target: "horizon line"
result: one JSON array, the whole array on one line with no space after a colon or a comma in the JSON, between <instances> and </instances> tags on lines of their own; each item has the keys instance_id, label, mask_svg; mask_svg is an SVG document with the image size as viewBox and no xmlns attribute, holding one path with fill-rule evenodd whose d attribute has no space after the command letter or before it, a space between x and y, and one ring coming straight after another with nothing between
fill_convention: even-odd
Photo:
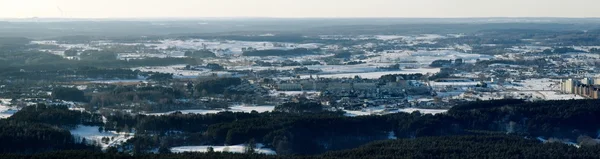
<instances>
[{"instance_id":1,"label":"horizon line","mask_svg":"<svg viewBox=\"0 0 600 159\"><path fill-rule=\"evenodd\" d=\"M202 16L194 17L39 17L33 16L35 17L0 17L0 19L17 20L40 19L71 19L75 20L82 19L97 19L99 20L112 19L116 20L121 19L600 19L600 17L571 17L549 16L524 16L520 17L514 16L499 16L477 17L419 17L278 17L258 16L254 17L236 16L225 16L221 17L217 16L213 17L200 17Z\"/></svg>"}]
</instances>

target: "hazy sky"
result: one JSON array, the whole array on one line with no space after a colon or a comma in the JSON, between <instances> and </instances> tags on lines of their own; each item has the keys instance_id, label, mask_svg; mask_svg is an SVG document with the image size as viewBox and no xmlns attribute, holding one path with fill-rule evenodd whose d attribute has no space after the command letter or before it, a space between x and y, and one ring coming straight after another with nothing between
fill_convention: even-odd
<instances>
[{"instance_id":1,"label":"hazy sky","mask_svg":"<svg viewBox=\"0 0 600 159\"><path fill-rule=\"evenodd\" d=\"M0 0L0 18L7 18L52 17L73 18L140 18L163 17L600 17L600 0Z\"/></svg>"}]
</instances>

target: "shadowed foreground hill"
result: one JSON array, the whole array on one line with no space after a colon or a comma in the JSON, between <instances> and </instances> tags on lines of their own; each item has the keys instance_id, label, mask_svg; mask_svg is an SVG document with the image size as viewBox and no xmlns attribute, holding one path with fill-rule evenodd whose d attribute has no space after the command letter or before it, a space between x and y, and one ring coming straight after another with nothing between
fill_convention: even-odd
<instances>
[{"instance_id":1,"label":"shadowed foreground hill","mask_svg":"<svg viewBox=\"0 0 600 159\"><path fill-rule=\"evenodd\" d=\"M324 158L340 158L338 159L359 158L454 158L458 159L471 158L543 158L547 159L552 158L597 158L600 154L600 147L588 147L578 148L564 144L554 143L542 143L536 140L523 138L518 136L497 135L491 136L461 136L439 137L427 137L412 139L403 139L399 140L375 142L355 149L327 153L321 156Z\"/></svg>"},{"instance_id":2,"label":"shadowed foreground hill","mask_svg":"<svg viewBox=\"0 0 600 159\"><path fill-rule=\"evenodd\" d=\"M459 136L437 137L429 137L375 142L355 149L330 152L322 155L312 156L274 156L254 154L209 153L202 154L198 153L149 155L132 156L125 154L117 154L83 151L68 151L47 153L32 155L6 155L0 156L0 158L13 159L61 158L80 159L105 158L126 159L149 159L164 158L169 159L216 158L220 159L253 158L259 159L266 158L320 158L343 159L354 158L358 159L371 158L454 158L458 159L471 158L496 158L500 159L515 158L543 158L547 159L558 158L597 158L600 154L600 146L578 148L564 144L554 143L542 143L534 139L527 139L518 136L500 135L483 135L481 136Z\"/></svg>"}]
</instances>

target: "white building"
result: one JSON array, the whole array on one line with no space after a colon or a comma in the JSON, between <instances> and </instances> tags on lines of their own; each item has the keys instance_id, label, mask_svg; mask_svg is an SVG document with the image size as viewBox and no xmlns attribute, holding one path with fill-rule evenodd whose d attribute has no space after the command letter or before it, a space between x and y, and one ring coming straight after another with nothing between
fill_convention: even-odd
<instances>
[{"instance_id":1,"label":"white building","mask_svg":"<svg viewBox=\"0 0 600 159\"><path fill-rule=\"evenodd\" d=\"M568 93L570 94L574 92L574 87L577 83L578 82L572 79L567 79L569 80L563 80L561 83L561 91L564 93Z\"/></svg>"}]
</instances>

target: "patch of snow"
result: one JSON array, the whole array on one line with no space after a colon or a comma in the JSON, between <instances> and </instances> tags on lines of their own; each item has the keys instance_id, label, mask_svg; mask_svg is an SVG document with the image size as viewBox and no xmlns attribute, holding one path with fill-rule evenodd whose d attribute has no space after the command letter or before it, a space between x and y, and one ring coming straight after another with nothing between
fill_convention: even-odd
<instances>
[{"instance_id":1,"label":"patch of snow","mask_svg":"<svg viewBox=\"0 0 600 159\"><path fill-rule=\"evenodd\" d=\"M561 141L559 142L567 145L573 146L577 148L578 148L582 147L576 143L568 141ZM547 143L551 141L547 140L542 137L537 137L536 139L539 141L543 142L541 143Z\"/></svg>"},{"instance_id":2,"label":"patch of snow","mask_svg":"<svg viewBox=\"0 0 600 159\"><path fill-rule=\"evenodd\" d=\"M388 139L392 139L393 140L397 139L396 135L395 135L394 131L390 131L389 133L388 131Z\"/></svg>"},{"instance_id":3,"label":"patch of snow","mask_svg":"<svg viewBox=\"0 0 600 159\"><path fill-rule=\"evenodd\" d=\"M100 144L103 149L105 149L112 146L116 146L134 137L134 133L118 133L114 131L110 131L100 132L98 131L99 127L97 126L89 126L79 125L74 129L70 131L73 136L84 138L88 141L93 141ZM103 143L101 139L105 137L112 139L107 143Z\"/></svg>"},{"instance_id":4,"label":"patch of snow","mask_svg":"<svg viewBox=\"0 0 600 159\"><path fill-rule=\"evenodd\" d=\"M400 39L407 38L407 36L390 35L377 35L376 34L375 39L387 41L387 40L391 40Z\"/></svg>"},{"instance_id":5,"label":"patch of snow","mask_svg":"<svg viewBox=\"0 0 600 159\"><path fill-rule=\"evenodd\" d=\"M0 119L8 118L10 117L17 112L18 112L18 109L14 109L9 107L0 105Z\"/></svg>"},{"instance_id":6,"label":"patch of snow","mask_svg":"<svg viewBox=\"0 0 600 159\"><path fill-rule=\"evenodd\" d=\"M8 118L14 114L19 111L19 109L10 107L8 106L12 100L10 99L0 99L0 119Z\"/></svg>"}]
</instances>

